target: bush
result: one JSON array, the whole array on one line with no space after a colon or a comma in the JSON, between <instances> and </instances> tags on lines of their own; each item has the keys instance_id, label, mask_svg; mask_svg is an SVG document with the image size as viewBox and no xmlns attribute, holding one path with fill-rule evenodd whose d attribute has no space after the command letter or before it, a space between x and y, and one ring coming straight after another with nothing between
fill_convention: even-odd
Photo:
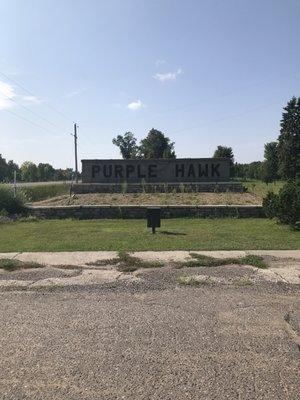
<instances>
[{"instance_id":1,"label":"bush","mask_svg":"<svg viewBox=\"0 0 300 400\"><path fill-rule=\"evenodd\" d=\"M23 213L25 209L25 199L23 194L19 192L16 197L14 197L13 190L8 186L3 186L0 186L0 213L3 215L7 214L9 215Z\"/></svg>"},{"instance_id":2,"label":"bush","mask_svg":"<svg viewBox=\"0 0 300 400\"><path fill-rule=\"evenodd\" d=\"M279 217L280 222L293 225L300 220L300 181L296 182L297 181L288 181L279 192L278 219Z\"/></svg>"},{"instance_id":3,"label":"bush","mask_svg":"<svg viewBox=\"0 0 300 400\"><path fill-rule=\"evenodd\" d=\"M274 218L278 215L279 201L279 196L273 192L268 192L265 198L263 198L263 202L262 203L265 213L268 218Z\"/></svg>"},{"instance_id":4,"label":"bush","mask_svg":"<svg viewBox=\"0 0 300 400\"><path fill-rule=\"evenodd\" d=\"M278 195L271 192L270 191L267 195L263 200L263 206L267 217L272 218L276 217L280 222L291 225L295 225L300 219L300 181L294 181L290 180L279 191Z\"/></svg>"}]
</instances>

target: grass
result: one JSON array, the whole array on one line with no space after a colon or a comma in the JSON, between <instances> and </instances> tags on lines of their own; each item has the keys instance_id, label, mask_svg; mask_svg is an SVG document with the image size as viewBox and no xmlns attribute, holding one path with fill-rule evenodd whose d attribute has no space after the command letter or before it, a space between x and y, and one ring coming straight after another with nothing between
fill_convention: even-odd
<instances>
[{"instance_id":1,"label":"grass","mask_svg":"<svg viewBox=\"0 0 300 400\"><path fill-rule=\"evenodd\" d=\"M208 277L194 275L196 276L181 276L177 278L177 282L181 285L190 286L211 285L217 283L215 279L213 277L207 276ZM254 282L250 279L247 277L241 277L241 278L234 280L232 283L236 288L249 286L253 286Z\"/></svg>"},{"instance_id":2,"label":"grass","mask_svg":"<svg viewBox=\"0 0 300 400\"><path fill-rule=\"evenodd\" d=\"M162 229L157 229L157 233L153 235L150 230L146 228L146 221L142 220L44 220L28 222L3 222L0 226L0 252L37 251L82 251L105 250L123 251L166 250L232 250L281 249L300 249L300 233L292 230L287 226L278 224L273 220L263 219L187 219L176 219L162 220Z\"/></svg>"},{"instance_id":3,"label":"grass","mask_svg":"<svg viewBox=\"0 0 300 400\"><path fill-rule=\"evenodd\" d=\"M41 185L25 186L21 188L17 189L24 193L26 198L28 202L34 202L43 200L55 197L69 194L70 186L69 184L44 184L46 185Z\"/></svg>"},{"instance_id":4,"label":"grass","mask_svg":"<svg viewBox=\"0 0 300 400\"><path fill-rule=\"evenodd\" d=\"M178 193L98 193L78 194L70 198L68 195L46 199L48 200L37 201L34 205L52 206L75 205L131 205L213 205L228 205L237 204L242 205L261 204L262 200L263 199L251 193L233 193L229 192L221 193L180 192Z\"/></svg>"},{"instance_id":5,"label":"grass","mask_svg":"<svg viewBox=\"0 0 300 400\"><path fill-rule=\"evenodd\" d=\"M7 271L12 271L20 269L39 268L43 267L43 266L37 263L31 262L23 262L15 259L11 259L5 258L4 259L0 259L0 269L3 269Z\"/></svg>"},{"instance_id":6,"label":"grass","mask_svg":"<svg viewBox=\"0 0 300 400\"><path fill-rule=\"evenodd\" d=\"M228 258L219 258L211 257L195 253L190 253L190 256L194 258L194 260L187 261L181 266L192 267L214 267L224 265L236 264L241 265L250 265L262 269L267 269L267 264L261 256L253 255L248 255L244 257Z\"/></svg>"},{"instance_id":7,"label":"grass","mask_svg":"<svg viewBox=\"0 0 300 400\"><path fill-rule=\"evenodd\" d=\"M252 180L250 181L243 181L242 183L247 189L248 193L249 193L262 200L266 195L269 191L276 193L278 193L280 189L281 189L285 182L283 181L276 181L268 184L264 182L257 180Z\"/></svg>"},{"instance_id":8,"label":"grass","mask_svg":"<svg viewBox=\"0 0 300 400\"><path fill-rule=\"evenodd\" d=\"M267 184L261 181L255 180L250 181L243 181L242 183L247 189L247 193L231 193L233 192L216 193L187 192L183 190L177 193L170 192L164 193L126 193L126 189L121 193L99 193L79 194L73 197L69 198L69 185L65 184L59 184L23 187L23 190L31 202L35 202L39 205L61 206L62 205L94 205L92 204L117 205L123 204L130 205L207 205L213 205L223 204L228 205L261 204L268 191L277 193L284 183L282 180Z\"/></svg>"}]
</instances>

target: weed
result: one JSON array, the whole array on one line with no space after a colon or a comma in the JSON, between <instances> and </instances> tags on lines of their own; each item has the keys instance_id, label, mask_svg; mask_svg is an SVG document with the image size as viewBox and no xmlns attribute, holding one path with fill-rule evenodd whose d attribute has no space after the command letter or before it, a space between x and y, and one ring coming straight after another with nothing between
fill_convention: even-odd
<instances>
[{"instance_id":1,"label":"weed","mask_svg":"<svg viewBox=\"0 0 300 400\"><path fill-rule=\"evenodd\" d=\"M184 184L182 183L180 183L179 186L179 190L181 193L185 193L186 189Z\"/></svg>"},{"instance_id":2,"label":"weed","mask_svg":"<svg viewBox=\"0 0 300 400\"><path fill-rule=\"evenodd\" d=\"M12 271L20 269L39 268L40 268L44 267L40 264L33 262L23 262L15 259L11 259L3 258L5 259L0 259L0 269L3 269L7 271Z\"/></svg>"},{"instance_id":3,"label":"weed","mask_svg":"<svg viewBox=\"0 0 300 400\"><path fill-rule=\"evenodd\" d=\"M261 256L253 255L248 255L244 257L238 258L218 258L207 256L202 254L194 253L190 253L190 255L193 259L180 264L179 267L215 267L223 265L235 264L242 265L250 265L258 268L265 269L268 267L264 260Z\"/></svg>"},{"instance_id":4,"label":"weed","mask_svg":"<svg viewBox=\"0 0 300 400\"><path fill-rule=\"evenodd\" d=\"M126 194L128 189L128 186L127 181L122 181L121 184L121 192L124 194Z\"/></svg>"},{"instance_id":5,"label":"weed","mask_svg":"<svg viewBox=\"0 0 300 400\"><path fill-rule=\"evenodd\" d=\"M205 285L209 284L213 284L213 282L210 277L208 277L205 279L197 279L197 277L193 276L180 276L179 278L178 276L177 282L182 285L193 286Z\"/></svg>"},{"instance_id":6,"label":"weed","mask_svg":"<svg viewBox=\"0 0 300 400\"><path fill-rule=\"evenodd\" d=\"M163 266L162 262L154 261L144 261L124 251L120 251L118 254L118 257L110 259L103 260L99 260L94 262L87 263L87 265L99 266L108 265L116 265L118 270L122 272L131 272L135 271L140 268L158 268Z\"/></svg>"}]
</instances>

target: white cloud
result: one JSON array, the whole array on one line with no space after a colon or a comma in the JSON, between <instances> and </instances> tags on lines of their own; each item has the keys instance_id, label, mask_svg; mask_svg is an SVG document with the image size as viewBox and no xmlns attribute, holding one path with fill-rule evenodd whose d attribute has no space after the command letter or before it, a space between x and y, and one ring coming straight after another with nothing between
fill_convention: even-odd
<instances>
[{"instance_id":1,"label":"white cloud","mask_svg":"<svg viewBox=\"0 0 300 400\"><path fill-rule=\"evenodd\" d=\"M134 101L128 104L127 107L128 109L136 111L137 110L142 109L140 108L145 108L145 105L140 101L142 100L136 100L138 101Z\"/></svg>"},{"instance_id":2,"label":"white cloud","mask_svg":"<svg viewBox=\"0 0 300 400\"><path fill-rule=\"evenodd\" d=\"M161 81L159 82L173 81L177 79L177 76L181 74L183 69L179 68L174 72L162 73L157 73L154 75L154 79Z\"/></svg>"},{"instance_id":3,"label":"white cloud","mask_svg":"<svg viewBox=\"0 0 300 400\"><path fill-rule=\"evenodd\" d=\"M40 99L34 96L30 95L20 95L16 93L15 88L11 85L7 83L0 81L0 110L5 110L17 105L18 102L25 103L29 103L38 104L42 103Z\"/></svg>"}]
</instances>

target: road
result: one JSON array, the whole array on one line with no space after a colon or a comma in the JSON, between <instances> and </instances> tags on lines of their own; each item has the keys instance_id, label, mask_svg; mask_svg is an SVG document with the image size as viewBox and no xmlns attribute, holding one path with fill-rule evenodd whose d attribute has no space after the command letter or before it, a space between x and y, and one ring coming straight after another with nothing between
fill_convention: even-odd
<instances>
[{"instance_id":1,"label":"road","mask_svg":"<svg viewBox=\"0 0 300 400\"><path fill-rule=\"evenodd\" d=\"M229 266L230 267L201 268L201 274L209 274L217 281L196 286L179 286L178 277L199 273L199 268L172 269L167 267L138 271L110 282L92 285L35 287L30 289L2 289L0 293L1 332L0 339L1 366L0 371L0 398L4 400L13 399L66 399L70 400L87 399L154 399L206 399L298 399L300 390L299 369L299 285L269 282L261 278L250 284L249 280L255 272L247 267ZM32 270L8 273L6 279L23 279L26 274L34 279ZM53 269L38 269L36 273L44 276L54 274Z\"/></svg>"}]
</instances>

